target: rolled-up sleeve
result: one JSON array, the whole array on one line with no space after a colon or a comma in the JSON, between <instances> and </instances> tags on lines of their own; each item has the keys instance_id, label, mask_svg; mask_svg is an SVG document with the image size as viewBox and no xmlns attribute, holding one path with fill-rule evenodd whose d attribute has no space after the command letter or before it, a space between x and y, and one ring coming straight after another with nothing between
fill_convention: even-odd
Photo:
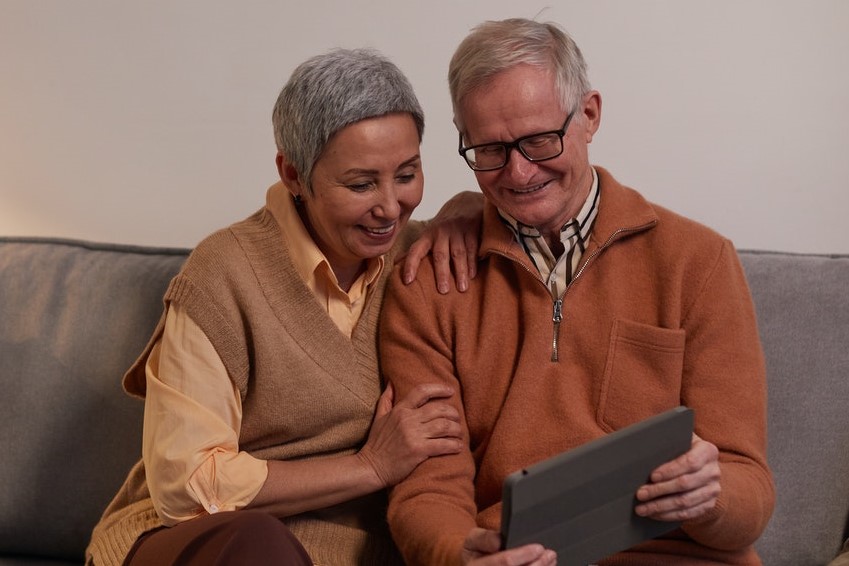
<instances>
[{"instance_id":1,"label":"rolled-up sleeve","mask_svg":"<svg viewBox=\"0 0 849 566\"><path fill-rule=\"evenodd\" d=\"M206 513L235 510L245 507L256 495L267 478L267 463L239 449L238 442L242 416L241 399L215 349L197 324L176 305L172 304L167 314L163 334L152 350L146 364L147 389L144 415L143 456L148 483L155 508L163 522L170 526Z\"/></svg>"}]
</instances>

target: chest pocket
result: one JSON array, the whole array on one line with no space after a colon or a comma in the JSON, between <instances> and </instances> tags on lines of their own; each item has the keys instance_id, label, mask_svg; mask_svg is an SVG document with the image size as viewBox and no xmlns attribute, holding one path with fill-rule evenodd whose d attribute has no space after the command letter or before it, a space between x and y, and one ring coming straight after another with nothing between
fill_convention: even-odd
<instances>
[{"instance_id":1,"label":"chest pocket","mask_svg":"<svg viewBox=\"0 0 849 566\"><path fill-rule=\"evenodd\" d=\"M680 405L685 339L685 331L681 329L667 329L617 318L613 326L599 397L597 420L600 425L608 431L616 430L674 407Z\"/></svg>"}]
</instances>

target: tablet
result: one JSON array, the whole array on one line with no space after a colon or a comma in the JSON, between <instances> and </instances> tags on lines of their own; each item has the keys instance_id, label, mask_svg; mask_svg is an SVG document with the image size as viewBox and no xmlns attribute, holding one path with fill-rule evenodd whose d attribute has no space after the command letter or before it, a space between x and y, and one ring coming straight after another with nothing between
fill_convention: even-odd
<instances>
[{"instance_id":1,"label":"tablet","mask_svg":"<svg viewBox=\"0 0 849 566\"><path fill-rule=\"evenodd\" d=\"M650 474L656 467L677 457L689 450L693 429L693 413L691 409L681 406L622 429L509 475L504 482L501 532L504 548L511 548L535 542L557 551L559 566L583 566L679 527L680 523L659 521L637 516L634 512L636 490L648 481Z\"/></svg>"}]
</instances>

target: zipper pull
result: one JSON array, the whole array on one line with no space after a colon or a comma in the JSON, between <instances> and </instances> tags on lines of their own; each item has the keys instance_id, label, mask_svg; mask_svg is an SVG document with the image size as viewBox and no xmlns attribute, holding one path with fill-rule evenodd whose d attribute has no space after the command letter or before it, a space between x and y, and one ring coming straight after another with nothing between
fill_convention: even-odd
<instances>
[{"instance_id":1,"label":"zipper pull","mask_svg":"<svg viewBox=\"0 0 849 566\"><path fill-rule=\"evenodd\" d=\"M554 301L553 308L553 336L551 362L556 362L559 360L558 345L559 328L562 317L562 298L559 298Z\"/></svg>"}]
</instances>

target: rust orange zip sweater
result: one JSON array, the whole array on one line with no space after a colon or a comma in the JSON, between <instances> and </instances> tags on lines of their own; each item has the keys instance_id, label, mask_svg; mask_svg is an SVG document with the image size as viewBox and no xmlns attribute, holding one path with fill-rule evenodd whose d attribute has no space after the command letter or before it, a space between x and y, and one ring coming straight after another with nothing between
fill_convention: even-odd
<instances>
[{"instance_id":1,"label":"rust orange zip sweater","mask_svg":"<svg viewBox=\"0 0 849 566\"><path fill-rule=\"evenodd\" d=\"M390 494L389 521L394 537L410 565L458 564L463 539L475 524L498 530L502 479L511 472L682 403L695 410L696 433L719 446L723 489L716 508L706 517L684 524L683 528L603 561L602 565L761 564L752 546L768 522L774 504L774 488L766 460L765 366L747 283L732 243L707 228L650 203L598 167L601 196L599 213L580 269L562 297L562 323L552 322L554 301L536 271L490 204L486 210L478 274L467 293L437 294L431 264L424 265L413 285L401 285L397 269L390 283L381 317L380 350L383 372L402 396L417 383L435 379L449 383L461 391L469 451L424 462ZM559 360L551 361L556 343Z\"/></svg>"}]
</instances>

